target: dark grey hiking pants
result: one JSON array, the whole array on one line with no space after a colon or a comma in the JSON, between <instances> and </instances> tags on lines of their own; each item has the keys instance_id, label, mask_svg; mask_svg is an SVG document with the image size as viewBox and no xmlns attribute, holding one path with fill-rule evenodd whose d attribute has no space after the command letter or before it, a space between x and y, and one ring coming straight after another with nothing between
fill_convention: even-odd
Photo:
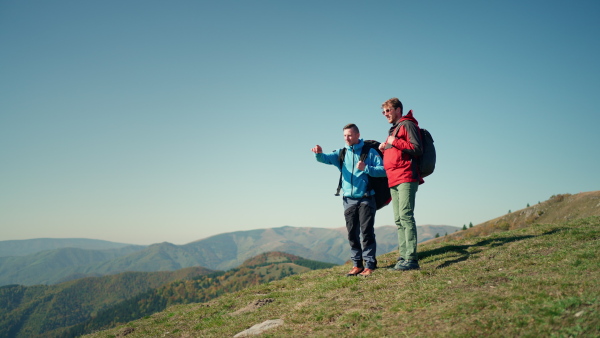
<instances>
[{"instance_id":1,"label":"dark grey hiking pants","mask_svg":"<svg viewBox=\"0 0 600 338\"><path fill-rule=\"evenodd\" d=\"M371 269L375 269L377 264L376 257L376 245L374 227L376 209L374 197L355 199L344 197L343 199L345 220L348 233L348 238L351 250L351 256L354 266L360 267L364 267L363 260L367 268Z\"/></svg>"}]
</instances>

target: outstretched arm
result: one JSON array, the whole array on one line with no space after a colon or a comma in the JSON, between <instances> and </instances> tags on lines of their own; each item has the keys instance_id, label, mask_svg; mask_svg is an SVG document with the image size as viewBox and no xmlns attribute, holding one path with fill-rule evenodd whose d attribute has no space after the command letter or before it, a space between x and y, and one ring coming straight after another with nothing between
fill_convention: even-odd
<instances>
[{"instance_id":1,"label":"outstretched arm","mask_svg":"<svg viewBox=\"0 0 600 338\"><path fill-rule=\"evenodd\" d=\"M316 161L327 164L334 165L339 168L339 152L335 151L331 153L323 153L322 151L322 147L319 145L317 145L310 150L315 154Z\"/></svg>"}]
</instances>

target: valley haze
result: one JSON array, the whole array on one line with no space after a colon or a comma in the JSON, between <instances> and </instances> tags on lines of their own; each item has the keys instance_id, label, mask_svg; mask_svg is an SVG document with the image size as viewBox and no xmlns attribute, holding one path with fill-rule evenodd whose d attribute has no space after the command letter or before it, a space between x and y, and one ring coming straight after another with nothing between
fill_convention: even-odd
<instances>
[{"instance_id":1,"label":"valley haze","mask_svg":"<svg viewBox=\"0 0 600 338\"><path fill-rule=\"evenodd\" d=\"M300 228L285 226L283 227L226 233L199 240L183 245L177 245L166 242L144 246L85 239L43 239L0 241L0 285L15 284L31 285L40 284L53 284L89 276L99 276L129 271L170 271L195 266L199 266L214 270L225 270L237 267L248 259L265 252L280 251L303 257L312 260L336 264L343 264L350 258L350 252L345 228ZM383 254L397 249L396 226L375 227L378 245L377 254ZM460 228L449 226L427 226L417 226L419 241L423 241L455 232Z\"/></svg>"}]
</instances>

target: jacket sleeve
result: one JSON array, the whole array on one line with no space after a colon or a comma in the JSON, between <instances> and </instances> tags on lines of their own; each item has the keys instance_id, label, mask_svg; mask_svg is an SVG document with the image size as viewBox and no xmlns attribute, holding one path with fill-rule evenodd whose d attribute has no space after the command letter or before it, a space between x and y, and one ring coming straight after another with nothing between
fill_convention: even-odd
<instances>
[{"instance_id":1,"label":"jacket sleeve","mask_svg":"<svg viewBox=\"0 0 600 338\"><path fill-rule=\"evenodd\" d=\"M399 149L403 152L415 157L422 155L422 145L419 128L415 124L411 122L405 122L399 129L395 139L393 143L393 147ZM399 136L404 132L406 138Z\"/></svg>"},{"instance_id":2,"label":"jacket sleeve","mask_svg":"<svg viewBox=\"0 0 600 338\"><path fill-rule=\"evenodd\" d=\"M317 153L316 152L315 157L317 161L326 164L333 165L340 169L339 156L339 150L337 150L330 153Z\"/></svg>"},{"instance_id":3,"label":"jacket sleeve","mask_svg":"<svg viewBox=\"0 0 600 338\"><path fill-rule=\"evenodd\" d=\"M364 170L369 176L376 177L386 177L386 172L383 165L383 161L381 157L378 152L374 149L370 149L369 154L367 158L365 170Z\"/></svg>"}]
</instances>

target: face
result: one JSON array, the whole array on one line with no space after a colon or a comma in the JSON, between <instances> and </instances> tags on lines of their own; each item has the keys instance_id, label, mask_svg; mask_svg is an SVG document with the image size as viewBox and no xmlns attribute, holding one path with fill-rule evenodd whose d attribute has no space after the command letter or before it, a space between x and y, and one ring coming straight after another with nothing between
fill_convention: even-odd
<instances>
[{"instance_id":1,"label":"face","mask_svg":"<svg viewBox=\"0 0 600 338\"><path fill-rule=\"evenodd\" d=\"M351 146L358 143L359 142L360 134L353 128L347 128L349 129L344 129L344 139L346 144L350 146Z\"/></svg>"},{"instance_id":2,"label":"face","mask_svg":"<svg viewBox=\"0 0 600 338\"><path fill-rule=\"evenodd\" d=\"M400 108L387 107L386 106L382 112L382 113L391 124L395 123L402 117Z\"/></svg>"}]
</instances>

